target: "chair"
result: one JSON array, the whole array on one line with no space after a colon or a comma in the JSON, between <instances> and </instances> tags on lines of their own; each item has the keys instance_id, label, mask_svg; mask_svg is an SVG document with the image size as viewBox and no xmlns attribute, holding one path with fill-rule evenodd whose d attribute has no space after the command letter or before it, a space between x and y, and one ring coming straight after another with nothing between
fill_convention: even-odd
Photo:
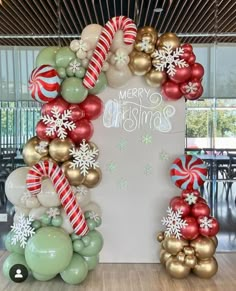
<instances>
[{"instance_id":1,"label":"chair","mask_svg":"<svg viewBox=\"0 0 236 291\"><path fill-rule=\"evenodd\" d=\"M228 153L229 158L229 162L228 169L226 174L228 182L227 180L226 200L227 200L231 191L232 194L232 187L234 182L236 182L236 153ZM235 196L235 200L236 202L236 198Z\"/></svg>"}]
</instances>

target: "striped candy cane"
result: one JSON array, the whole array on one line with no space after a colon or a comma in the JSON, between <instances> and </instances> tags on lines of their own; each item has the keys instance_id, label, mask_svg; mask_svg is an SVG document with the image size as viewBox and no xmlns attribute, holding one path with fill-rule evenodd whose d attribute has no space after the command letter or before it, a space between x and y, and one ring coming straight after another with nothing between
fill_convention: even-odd
<instances>
[{"instance_id":1,"label":"striped candy cane","mask_svg":"<svg viewBox=\"0 0 236 291\"><path fill-rule=\"evenodd\" d=\"M124 34L124 44L130 45L134 43L136 36L137 32L137 28L135 24L131 19L124 16L120 16L118 17L114 17L106 23L102 31L98 42L92 57L89 64L86 74L83 80L83 84L86 88L90 89L94 87L97 80L101 71L103 65L105 61L113 39L115 34L119 30L123 30Z\"/></svg>"},{"instance_id":2,"label":"striped candy cane","mask_svg":"<svg viewBox=\"0 0 236 291\"><path fill-rule=\"evenodd\" d=\"M33 166L29 171L26 179L26 183L28 191L34 196L35 196L41 191L42 177L46 176L50 178L56 191L58 194L62 204L68 216L75 233L82 236L86 234L89 230L83 213L76 200L74 194L70 185L67 179L59 166L56 164L47 160L38 163Z\"/></svg>"}]
</instances>

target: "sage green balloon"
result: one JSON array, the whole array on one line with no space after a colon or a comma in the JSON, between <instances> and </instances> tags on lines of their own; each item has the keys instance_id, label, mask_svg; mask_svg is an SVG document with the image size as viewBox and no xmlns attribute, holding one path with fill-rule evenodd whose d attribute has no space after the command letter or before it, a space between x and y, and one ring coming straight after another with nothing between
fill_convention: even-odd
<instances>
[{"instance_id":1,"label":"sage green balloon","mask_svg":"<svg viewBox=\"0 0 236 291\"><path fill-rule=\"evenodd\" d=\"M56 65L56 55L60 47L53 46L51 47L47 47L41 50L38 55L36 59L36 65L37 67L43 65L47 64L52 66L55 67Z\"/></svg>"},{"instance_id":2,"label":"sage green balloon","mask_svg":"<svg viewBox=\"0 0 236 291\"><path fill-rule=\"evenodd\" d=\"M106 75L102 72L101 72L97 81L94 88L88 90L89 94L95 94L95 95L105 90L107 86L107 80Z\"/></svg>"},{"instance_id":3,"label":"sage green balloon","mask_svg":"<svg viewBox=\"0 0 236 291\"><path fill-rule=\"evenodd\" d=\"M42 281L48 281L54 278L54 276L55 278L57 274L53 275L44 275L34 272L32 272L33 277L37 280Z\"/></svg>"},{"instance_id":4,"label":"sage green balloon","mask_svg":"<svg viewBox=\"0 0 236 291\"><path fill-rule=\"evenodd\" d=\"M62 67L58 68L57 67L57 72L59 76L59 77L63 79L67 77L66 73L66 69Z\"/></svg>"},{"instance_id":5,"label":"sage green balloon","mask_svg":"<svg viewBox=\"0 0 236 291\"><path fill-rule=\"evenodd\" d=\"M79 253L85 246L82 240L77 240L73 241L73 248L74 252L75 252Z\"/></svg>"},{"instance_id":6,"label":"sage green balloon","mask_svg":"<svg viewBox=\"0 0 236 291\"><path fill-rule=\"evenodd\" d=\"M68 47L63 47L59 49L56 54L56 66L58 67L62 67L66 68L70 62L72 60L76 57L74 52Z\"/></svg>"},{"instance_id":7,"label":"sage green balloon","mask_svg":"<svg viewBox=\"0 0 236 291\"><path fill-rule=\"evenodd\" d=\"M19 241L16 242L16 244L12 244L12 239L15 234L13 232L9 232L6 237L5 240L5 245L6 249L10 252L13 252L19 254L23 254L25 253L25 249L21 246Z\"/></svg>"},{"instance_id":8,"label":"sage green balloon","mask_svg":"<svg viewBox=\"0 0 236 291\"><path fill-rule=\"evenodd\" d=\"M60 272L66 268L69 264L71 260L73 253L72 243L69 236L62 228L50 227L44 227L39 229L34 236L29 239L25 249L25 255L26 261L32 271L41 274L50 276Z\"/></svg>"},{"instance_id":9,"label":"sage green balloon","mask_svg":"<svg viewBox=\"0 0 236 291\"><path fill-rule=\"evenodd\" d=\"M78 284L82 282L87 276L88 272L88 266L84 259L79 255L78 254L74 254L70 263L64 271L60 273L61 276L64 281L69 284Z\"/></svg>"},{"instance_id":10,"label":"sage green balloon","mask_svg":"<svg viewBox=\"0 0 236 291\"><path fill-rule=\"evenodd\" d=\"M26 262L24 255L19 254L15 253L11 253L6 259L3 264L3 273L6 278L10 279L9 272L12 266L16 264L21 264L25 266L28 270L29 273L29 268Z\"/></svg>"},{"instance_id":11,"label":"sage green balloon","mask_svg":"<svg viewBox=\"0 0 236 291\"><path fill-rule=\"evenodd\" d=\"M67 102L72 103L80 103L83 101L84 101L88 94L88 90L83 86L82 81L81 79L74 77L69 77L64 80L61 85L61 94L62 96Z\"/></svg>"},{"instance_id":12,"label":"sage green balloon","mask_svg":"<svg viewBox=\"0 0 236 291\"><path fill-rule=\"evenodd\" d=\"M86 262L88 266L88 269L89 271L95 269L99 262L99 255L95 255L97 256L83 257Z\"/></svg>"},{"instance_id":13,"label":"sage green balloon","mask_svg":"<svg viewBox=\"0 0 236 291\"><path fill-rule=\"evenodd\" d=\"M103 238L101 234L98 231L94 230L92 231L90 231L87 235L83 237L83 239L87 237L91 240L90 241L89 245L81 249L78 253L83 256L94 256L98 254L101 250L103 246Z\"/></svg>"},{"instance_id":14,"label":"sage green balloon","mask_svg":"<svg viewBox=\"0 0 236 291\"><path fill-rule=\"evenodd\" d=\"M52 225L56 227L60 227L61 226L63 222L63 218L59 215L55 216L57 217L52 218L52 222L51 220Z\"/></svg>"}]
</instances>

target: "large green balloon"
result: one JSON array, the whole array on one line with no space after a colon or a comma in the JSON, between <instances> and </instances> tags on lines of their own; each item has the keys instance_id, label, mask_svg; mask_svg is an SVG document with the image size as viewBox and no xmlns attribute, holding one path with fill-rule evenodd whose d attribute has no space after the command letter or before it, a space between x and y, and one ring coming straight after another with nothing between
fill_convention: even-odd
<instances>
[{"instance_id":1,"label":"large green balloon","mask_svg":"<svg viewBox=\"0 0 236 291\"><path fill-rule=\"evenodd\" d=\"M22 255L15 253L11 253L6 259L3 264L3 273L6 278L10 279L9 272L13 265L17 264L21 264L25 266L28 270L29 273L29 267L27 265L24 255Z\"/></svg>"},{"instance_id":2,"label":"large green balloon","mask_svg":"<svg viewBox=\"0 0 236 291\"><path fill-rule=\"evenodd\" d=\"M25 249L24 248L20 246L20 242L18 241L17 240L16 244L12 244L12 238L15 234L13 232L9 232L6 237L5 241L5 245L6 249L10 252L13 252L19 254L23 254L25 253Z\"/></svg>"},{"instance_id":3,"label":"large green balloon","mask_svg":"<svg viewBox=\"0 0 236 291\"><path fill-rule=\"evenodd\" d=\"M84 101L88 94L88 90L83 86L81 79L74 77L69 77L64 80L61 85L61 94L62 96L67 102L72 103L80 103L83 101Z\"/></svg>"},{"instance_id":4,"label":"large green balloon","mask_svg":"<svg viewBox=\"0 0 236 291\"><path fill-rule=\"evenodd\" d=\"M56 55L56 66L58 67L62 67L66 68L70 62L72 60L76 57L74 52L68 47L63 47L59 49Z\"/></svg>"},{"instance_id":5,"label":"large green balloon","mask_svg":"<svg viewBox=\"0 0 236 291\"><path fill-rule=\"evenodd\" d=\"M66 283L71 284L78 284L82 282L86 277L88 272L88 266L84 259L79 255L75 253L73 256L71 261L67 268L62 272L60 274L62 278Z\"/></svg>"},{"instance_id":6,"label":"large green balloon","mask_svg":"<svg viewBox=\"0 0 236 291\"><path fill-rule=\"evenodd\" d=\"M69 236L63 229L54 227L43 227L38 230L35 235L28 240L25 251L25 255L26 261L32 271L42 275L54 275L64 270L69 264L71 260L73 253L72 244L71 240Z\"/></svg>"},{"instance_id":7,"label":"large green balloon","mask_svg":"<svg viewBox=\"0 0 236 291\"><path fill-rule=\"evenodd\" d=\"M85 236L83 238L89 237L90 241L90 244L87 246L81 249L78 253L83 256L94 256L98 254L101 250L103 246L103 238L101 234L98 231L94 230L92 231L91 231Z\"/></svg>"},{"instance_id":8,"label":"large green balloon","mask_svg":"<svg viewBox=\"0 0 236 291\"><path fill-rule=\"evenodd\" d=\"M55 67L56 65L56 55L60 47L53 46L51 47L47 47L41 50L38 55L36 59L36 65L37 67L43 65L47 64L52 66Z\"/></svg>"},{"instance_id":9,"label":"large green balloon","mask_svg":"<svg viewBox=\"0 0 236 291\"><path fill-rule=\"evenodd\" d=\"M54 278L57 274L53 275L45 275L39 274L35 272L32 272L33 277L38 280L41 281L48 281Z\"/></svg>"},{"instance_id":10,"label":"large green balloon","mask_svg":"<svg viewBox=\"0 0 236 291\"><path fill-rule=\"evenodd\" d=\"M97 81L94 88L88 90L89 94L95 94L95 95L105 90L107 86L107 79L104 73L102 72L101 72Z\"/></svg>"},{"instance_id":11,"label":"large green balloon","mask_svg":"<svg viewBox=\"0 0 236 291\"><path fill-rule=\"evenodd\" d=\"M95 269L95 268L99 262L99 255L95 255L97 256L83 257L86 262L88 266L88 269L89 271Z\"/></svg>"}]
</instances>

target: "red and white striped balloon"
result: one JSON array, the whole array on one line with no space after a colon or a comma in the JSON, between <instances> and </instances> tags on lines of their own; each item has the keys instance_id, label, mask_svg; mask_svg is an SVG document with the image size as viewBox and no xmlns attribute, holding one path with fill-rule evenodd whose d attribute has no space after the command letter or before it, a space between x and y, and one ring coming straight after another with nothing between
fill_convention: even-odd
<instances>
[{"instance_id":1,"label":"red and white striped balloon","mask_svg":"<svg viewBox=\"0 0 236 291\"><path fill-rule=\"evenodd\" d=\"M41 192L42 177L46 176L50 178L52 182L56 192L58 193L59 197L69 219L75 233L82 236L86 234L89 230L84 216L83 212L79 206L69 183L63 172L59 166L51 161L46 160L38 163L33 166L29 171L26 179L26 183L28 191L34 196Z\"/></svg>"},{"instance_id":2,"label":"red and white striped balloon","mask_svg":"<svg viewBox=\"0 0 236 291\"><path fill-rule=\"evenodd\" d=\"M134 43L136 36L137 32L137 28L135 24L131 19L124 16L117 16L108 21L104 27L99 38L99 40L89 64L86 74L83 80L83 84L86 88L91 89L94 87L101 71L103 65L105 61L113 39L117 30L123 30L124 34L124 44L130 45Z\"/></svg>"},{"instance_id":3,"label":"red and white striped balloon","mask_svg":"<svg viewBox=\"0 0 236 291\"><path fill-rule=\"evenodd\" d=\"M41 65L33 70L30 77L29 82L29 88L32 98L42 103L46 103L51 101L58 96L60 89L60 82L61 82L57 72L52 66L46 65Z\"/></svg>"}]
</instances>

